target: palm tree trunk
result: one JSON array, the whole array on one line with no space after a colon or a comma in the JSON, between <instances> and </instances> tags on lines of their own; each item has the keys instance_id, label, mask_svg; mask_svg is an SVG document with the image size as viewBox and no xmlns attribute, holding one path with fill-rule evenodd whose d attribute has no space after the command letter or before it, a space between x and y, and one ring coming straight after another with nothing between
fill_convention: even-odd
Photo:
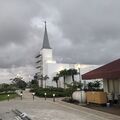
<instances>
[{"instance_id":1,"label":"palm tree trunk","mask_svg":"<svg viewBox=\"0 0 120 120\"><path fill-rule=\"evenodd\" d=\"M46 87L46 79L45 81L45 89Z\"/></svg>"},{"instance_id":2,"label":"palm tree trunk","mask_svg":"<svg viewBox=\"0 0 120 120\"><path fill-rule=\"evenodd\" d=\"M64 81L64 90L65 88L65 76L63 77Z\"/></svg>"},{"instance_id":3,"label":"palm tree trunk","mask_svg":"<svg viewBox=\"0 0 120 120\"><path fill-rule=\"evenodd\" d=\"M43 89L43 79L41 79L41 86Z\"/></svg>"},{"instance_id":4,"label":"palm tree trunk","mask_svg":"<svg viewBox=\"0 0 120 120\"><path fill-rule=\"evenodd\" d=\"M58 81L56 81L56 85L58 89Z\"/></svg>"},{"instance_id":5,"label":"palm tree trunk","mask_svg":"<svg viewBox=\"0 0 120 120\"><path fill-rule=\"evenodd\" d=\"M74 83L74 75L72 75L72 80Z\"/></svg>"}]
</instances>

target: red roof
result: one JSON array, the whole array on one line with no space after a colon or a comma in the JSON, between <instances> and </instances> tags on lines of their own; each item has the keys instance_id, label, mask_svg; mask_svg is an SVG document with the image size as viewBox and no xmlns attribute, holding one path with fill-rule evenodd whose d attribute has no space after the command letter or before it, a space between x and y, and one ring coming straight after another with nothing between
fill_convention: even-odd
<instances>
[{"instance_id":1,"label":"red roof","mask_svg":"<svg viewBox=\"0 0 120 120\"><path fill-rule=\"evenodd\" d=\"M84 80L87 79L85 80L92 79L100 79L98 78L112 79L120 78L120 59L116 60L112 62L100 67L89 72L82 75L82 79Z\"/></svg>"}]
</instances>

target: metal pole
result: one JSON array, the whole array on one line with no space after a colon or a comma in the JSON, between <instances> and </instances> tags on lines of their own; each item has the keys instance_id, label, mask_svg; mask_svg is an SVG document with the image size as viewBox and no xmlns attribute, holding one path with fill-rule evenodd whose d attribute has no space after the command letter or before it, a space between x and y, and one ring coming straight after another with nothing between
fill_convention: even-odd
<instances>
[{"instance_id":1,"label":"metal pole","mask_svg":"<svg viewBox=\"0 0 120 120\"><path fill-rule=\"evenodd\" d=\"M46 94L45 96L45 101L46 99Z\"/></svg>"},{"instance_id":2,"label":"metal pole","mask_svg":"<svg viewBox=\"0 0 120 120\"><path fill-rule=\"evenodd\" d=\"M46 95L48 94L44 93L45 97L45 101L46 99Z\"/></svg>"},{"instance_id":3,"label":"metal pole","mask_svg":"<svg viewBox=\"0 0 120 120\"><path fill-rule=\"evenodd\" d=\"M78 68L79 72L79 80L81 84L80 72L80 68ZM81 88L80 87L80 89L81 89Z\"/></svg>"},{"instance_id":4,"label":"metal pole","mask_svg":"<svg viewBox=\"0 0 120 120\"><path fill-rule=\"evenodd\" d=\"M53 102L55 102L55 94L53 94Z\"/></svg>"},{"instance_id":5,"label":"metal pole","mask_svg":"<svg viewBox=\"0 0 120 120\"><path fill-rule=\"evenodd\" d=\"M34 100L34 94L33 96L33 102Z\"/></svg>"},{"instance_id":6,"label":"metal pole","mask_svg":"<svg viewBox=\"0 0 120 120\"><path fill-rule=\"evenodd\" d=\"M22 93L21 95L21 101L22 99Z\"/></svg>"},{"instance_id":7,"label":"metal pole","mask_svg":"<svg viewBox=\"0 0 120 120\"><path fill-rule=\"evenodd\" d=\"M9 93L8 95L8 102L9 100Z\"/></svg>"},{"instance_id":8,"label":"metal pole","mask_svg":"<svg viewBox=\"0 0 120 120\"><path fill-rule=\"evenodd\" d=\"M34 100L35 93L32 93L33 97L33 102Z\"/></svg>"},{"instance_id":9,"label":"metal pole","mask_svg":"<svg viewBox=\"0 0 120 120\"><path fill-rule=\"evenodd\" d=\"M79 78L80 84L82 84L81 77L80 67L79 69L78 67L79 71ZM82 102L82 88L80 88L81 92L81 104Z\"/></svg>"},{"instance_id":10,"label":"metal pole","mask_svg":"<svg viewBox=\"0 0 120 120\"><path fill-rule=\"evenodd\" d=\"M55 102L55 95L53 98L53 102Z\"/></svg>"}]
</instances>

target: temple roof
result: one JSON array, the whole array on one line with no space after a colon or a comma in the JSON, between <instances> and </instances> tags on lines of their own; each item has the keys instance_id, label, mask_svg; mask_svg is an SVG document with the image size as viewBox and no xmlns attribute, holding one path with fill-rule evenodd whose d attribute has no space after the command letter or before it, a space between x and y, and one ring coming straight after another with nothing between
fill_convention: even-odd
<instances>
[{"instance_id":1,"label":"temple roof","mask_svg":"<svg viewBox=\"0 0 120 120\"><path fill-rule=\"evenodd\" d=\"M49 42L47 31L46 22L45 23L45 29L43 42L42 49L51 49Z\"/></svg>"},{"instance_id":2,"label":"temple roof","mask_svg":"<svg viewBox=\"0 0 120 120\"><path fill-rule=\"evenodd\" d=\"M120 59L118 59L114 61L100 67L91 71L86 73L82 75L82 79L84 80L87 79L85 80L93 79L97 79L101 78L106 79L113 79L120 78Z\"/></svg>"}]
</instances>

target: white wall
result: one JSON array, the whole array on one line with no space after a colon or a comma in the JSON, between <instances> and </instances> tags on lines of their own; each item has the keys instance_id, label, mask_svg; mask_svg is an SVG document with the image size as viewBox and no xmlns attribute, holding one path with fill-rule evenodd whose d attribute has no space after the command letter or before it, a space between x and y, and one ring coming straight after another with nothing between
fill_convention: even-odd
<instances>
[{"instance_id":1,"label":"white wall","mask_svg":"<svg viewBox=\"0 0 120 120\"><path fill-rule=\"evenodd\" d=\"M57 64L57 63L49 63L47 64L47 68L48 70L47 70L47 74L49 76L50 79L47 81L47 84L48 86L56 86L56 83L52 81L53 78L57 73L58 72L64 69L70 69L70 68L74 68L74 65L73 64ZM61 86L63 86L61 82ZM61 78L62 79L62 78ZM62 81L63 81L63 80Z\"/></svg>"},{"instance_id":2,"label":"white wall","mask_svg":"<svg viewBox=\"0 0 120 120\"><path fill-rule=\"evenodd\" d=\"M56 86L56 83L52 81L53 77L57 74L56 73L62 70L67 69L73 68L78 69L78 66L80 66L80 73L83 74L96 68L100 66L96 65L92 65L76 64L69 64L59 63L55 63L57 62L53 60L52 49L43 49L39 52L42 54L42 67L43 65L42 69L43 67L42 72L43 76L48 75L49 77L49 78L46 83L47 86ZM71 83L72 81L72 80L71 76L70 76L66 78L66 83ZM63 79L61 76L59 83L59 84L62 88L64 86L63 83ZM76 75L75 78L76 81L79 81L79 75ZM83 82L85 82L84 80Z\"/></svg>"},{"instance_id":3,"label":"white wall","mask_svg":"<svg viewBox=\"0 0 120 120\"><path fill-rule=\"evenodd\" d=\"M75 68L76 70L76 64L69 64L55 63L47 63L47 65L46 69L47 67L46 74L47 75L49 76L49 80L47 80L47 86L56 86L56 83L52 81L53 78L56 74L58 72L65 69ZM80 69L80 73L83 74L89 71L98 67L100 66L97 65L85 65L87 66ZM66 83L70 84L72 81L72 80L71 76L67 76L66 79ZM63 84L63 78L61 77L59 82L59 86L61 87L65 86ZM79 81L79 75L75 75L75 80L78 81ZM87 82L85 80L83 81L82 79L82 83L83 83Z\"/></svg>"}]
</instances>

